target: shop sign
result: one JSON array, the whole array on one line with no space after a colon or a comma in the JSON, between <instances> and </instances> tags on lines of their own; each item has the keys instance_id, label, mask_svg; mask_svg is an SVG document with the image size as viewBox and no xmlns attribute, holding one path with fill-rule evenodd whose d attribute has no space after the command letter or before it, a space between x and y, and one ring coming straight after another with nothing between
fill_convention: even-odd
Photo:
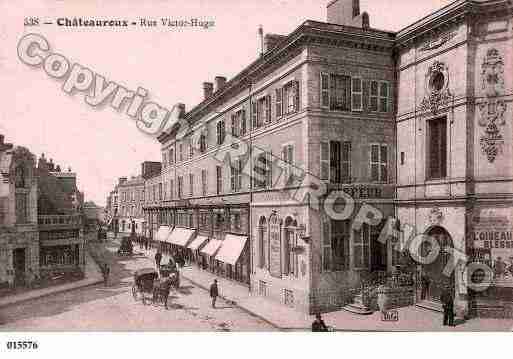
<instances>
[{"instance_id":1,"label":"shop sign","mask_svg":"<svg viewBox=\"0 0 513 359\"><path fill-rule=\"evenodd\" d=\"M384 186L355 185L335 184L329 184L328 188L330 192L335 191L342 191L354 199L372 199L387 198L393 195L392 187L389 189Z\"/></svg>"},{"instance_id":2,"label":"shop sign","mask_svg":"<svg viewBox=\"0 0 513 359\"><path fill-rule=\"evenodd\" d=\"M281 222L276 214L273 214L270 218L270 257L270 274L275 277L280 278L282 277L281 264Z\"/></svg>"},{"instance_id":3,"label":"shop sign","mask_svg":"<svg viewBox=\"0 0 513 359\"><path fill-rule=\"evenodd\" d=\"M473 256L472 260L484 263L490 267L494 274L493 284L497 286L509 287L513 287L513 232L510 209L482 209L472 217L472 227L471 238L474 250Z\"/></svg>"}]
</instances>

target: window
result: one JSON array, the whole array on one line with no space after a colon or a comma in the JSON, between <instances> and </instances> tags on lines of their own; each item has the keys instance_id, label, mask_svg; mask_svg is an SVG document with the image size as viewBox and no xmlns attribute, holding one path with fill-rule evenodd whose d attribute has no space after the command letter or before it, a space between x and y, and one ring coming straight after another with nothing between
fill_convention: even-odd
<instances>
[{"instance_id":1,"label":"window","mask_svg":"<svg viewBox=\"0 0 513 359\"><path fill-rule=\"evenodd\" d=\"M262 216L259 221L258 233L259 247L259 268L269 268L269 245L268 238L267 223L266 218Z\"/></svg>"},{"instance_id":2,"label":"window","mask_svg":"<svg viewBox=\"0 0 513 359\"><path fill-rule=\"evenodd\" d=\"M194 153L194 147L192 141L192 140L191 138L189 145L189 159L193 159Z\"/></svg>"},{"instance_id":3,"label":"window","mask_svg":"<svg viewBox=\"0 0 513 359\"><path fill-rule=\"evenodd\" d=\"M202 195L205 196L206 196L207 192L207 172L204 168L201 172L202 191Z\"/></svg>"},{"instance_id":4,"label":"window","mask_svg":"<svg viewBox=\"0 0 513 359\"><path fill-rule=\"evenodd\" d=\"M241 217L240 213L233 213L231 216L231 230L236 232L241 230Z\"/></svg>"},{"instance_id":5,"label":"window","mask_svg":"<svg viewBox=\"0 0 513 359\"><path fill-rule=\"evenodd\" d=\"M341 271L349 269L349 263L350 259L349 252L350 230L351 226L349 220L342 221L328 220L323 221L323 271Z\"/></svg>"},{"instance_id":6,"label":"window","mask_svg":"<svg viewBox=\"0 0 513 359\"><path fill-rule=\"evenodd\" d=\"M23 165L18 165L15 169L15 188L24 188L26 185L26 176L25 169Z\"/></svg>"},{"instance_id":7,"label":"window","mask_svg":"<svg viewBox=\"0 0 513 359\"><path fill-rule=\"evenodd\" d=\"M158 185L159 201L163 200L162 199L162 183L159 183Z\"/></svg>"},{"instance_id":8,"label":"window","mask_svg":"<svg viewBox=\"0 0 513 359\"><path fill-rule=\"evenodd\" d=\"M284 186L287 186L291 184L294 180L294 146L291 144L287 144L282 147L282 158L285 163L284 168Z\"/></svg>"},{"instance_id":9,"label":"window","mask_svg":"<svg viewBox=\"0 0 513 359\"><path fill-rule=\"evenodd\" d=\"M225 137L225 124L224 120L217 122L217 144L220 145L224 143Z\"/></svg>"},{"instance_id":10,"label":"window","mask_svg":"<svg viewBox=\"0 0 513 359\"><path fill-rule=\"evenodd\" d=\"M320 169L321 173L320 180L329 180L332 184L343 183L349 183L351 180L351 141L346 141L342 142L338 141L321 142L320 157Z\"/></svg>"},{"instance_id":11,"label":"window","mask_svg":"<svg viewBox=\"0 0 513 359\"><path fill-rule=\"evenodd\" d=\"M362 111L363 107L362 98L363 97L362 82L361 78L353 78L352 81L352 110L355 111Z\"/></svg>"},{"instance_id":12,"label":"window","mask_svg":"<svg viewBox=\"0 0 513 359\"><path fill-rule=\"evenodd\" d=\"M370 162L371 172L371 181L376 182L381 182L385 183L388 182L388 156L387 145L373 144L371 146Z\"/></svg>"},{"instance_id":13,"label":"window","mask_svg":"<svg viewBox=\"0 0 513 359\"><path fill-rule=\"evenodd\" d=\"M29 219L28 216L28 195L25 193L17 193L15 194L16 216L16 223L27 223Z\"/></svg>"},{"instance_id":14,"label":"window","mask_svg":"<svg viewBox=\"0 0 513 359\"><path fill-rule=\"evenodd\" d=\"M298 257L295 251L295 247L297 246L296 233L296 222L292 220L289 216L285 221L284 236L284 251L285 255L284 260L284 274L287 275L298 276Z\"/></svg>"},{"instance_id":15,"label":"window","mask_svg":"<svg viewBox=\"0 0 513 359\"><path fill-rule=\"evenodd\" d=\"M320 100L321 104L321 108L330 108L330 89L329 78L330 80L329 74L325 73L321 73L321 84L320 88L321 88Z\"/></svg>"},{"instance_id":16,"label":"window","mask_svg":"<svg viewBox=\"0 0 513 359\"><path fill-rule=\"evenodd\" d=\"M183 176L179 176L178 179L178 198L183 198Z\"/></svg>"},{"instance_id":17,"label":"window","mask_svg":"<svg viewBox=\"0 0 513 359\"><path fill-rule=\"evenodd\" d=\"M292 81L284 86L283 91L283 104L285 114L290 114L299 111L299 81Z\"/></svg>"},{"instance_id":18,"label":"window","mask_svg":"<svg viewBox=\"0 0 513 359\"><path fill-rule=\"evenodd\" d=\"M246 133L246 125L245 112L244 110L240 110L231 116L231 132L233 137L240 137L245 135Z\"/></svg>"},{"instance_id":19,"label":"window","mask_svg":"<svg viewBox=\"0 0 513 359\"><path fill-rule=\"evenodd\" d=\"M170 180L169 189L169 195L170 199L174 199L174 181L172 180Z\"/></svg>"},{"instance_id":20,"label":"window","mask_svg":"<svg viewBox=\"0 0 513 359\"><path fill-rule=\"evenodd\" d=\"M260 127L264 124L271 122L271 98L268 94L267 96L260 98L257 102L257 110L256 127Z\"/></svg>"},{"instance_id":21,"label":"window","mask_svg":"<svg viewBox=\"0 0 513 359\"><path fill-rule=\"evenodd\" d=\"M405 152L402 151L400 154L400 161L401 165L404 165L405 163Z\"/></svg>"},{"instance_id":22,"label":"window","mask_svg":"<svg viewBox=\"0 0 513 359\"><path fill-rule=\"evenodd\" d=\"M344 141L342 144L342 155L341 178L343 183L349 183L352 181L351 174L351 154L352 146L350 141Z\"/></svg>"},{"instance_id":23,"label":"window","mask_svg":"<svg viewBox=\"0 0 513 359\"><path fill-rule=\"evenodd\" d=\"M200 152L202 153L206 152L207 147L206 136L206 135L202 133L200 136L199 140L200 148Z\"/></svg>"},{"instance_id":24,"label":"window","mask_svg":"<svg viewBox=\"0 0 513 359\"><path fill-rule=\"evenodd\" d=\"M230 176L231 188L232 192L237 192L241 190L242 186L242 162L240 158L239 158L232 163Z\"/></svg>"},{"instance_id":25,"label":"window","mask_svg":"<svg viewBox=\"0 0 513 359\"><path fill-rule=\"evenodd\" d=\"M283 116L283 90L282 88L278 88L275 92L276 92L276 117L277 119Z\"/></svg>"},{"instance_id":26,"label":"window","mask_svg":"<svg viewBox=\"0 0 513 359\"><path fill-rule=\"evenodd\" d=\"M272 153L268 152L261 152L257 157L255 164L254 172L255 172L254 176L255 186L261 188L270 188L272 185Z\"/></svg>"},{"instance_id":27,"label":"window","mask_svg":"<svg viewBox=\"0 0 513 359\"><path fill-rule=\"evenodd\" d=\"M222 167L220 166L216 166L216 186L217 194L221 194L222 192Z\"/></svg>"},{"instance_id":28,"label":"window","mask_svg":"<svg viewBox=\"0 0 513 359\"><path fill-rule=\"evenodd\" d=\"M369 269L370 259L370 246L371 240L375 235L376 231L373 231L371 227L367 224L363 224L360 231L355 231L354 236L354 265L355 269Z\"/></svg>"},{"instance_id":29,"label":"window","mask_svg":"<svg viewBox=\"0 0 513 359\"><path fill-rule=\"evenodd\" d=\"M331 74L330 79L330 110L351 111L351 78L350 76Z\"/></svg>"},{"instance_id":30,"label":"window","mask_svg":"<svg viewBox=\"0 0 513 359\"><path fill-rule=\"evenodd\" d=\"M257 102L252 102L251 107L251 114L252 128L254 129L259 127L258 122L258 109Z\"/></svg>"},{"instance_id":31,"label":"window","mask_svg":"<svg viewBox=\"0 0 513 359\"><path fill-rule=\"evenodd\" d=\"M447 177L447 134L446 132L447 122L445 117L428 121L428 138L427 142L428 152L428 156L427 175L428 179L441 179Z\"/></svg>"},{"instance_id":32,"label":"window","mask_svg":"<svg viewBox=\"0 0 513 359\"><path fill-rule=\"evenodd\" d=\"M370 109L368 109L372 112L377 112L378 110L379 87L379 86L377 81L371 81L370 92Z\"/></svg>"},{"instance_id":33,"label":"window","mask_svg":"<svg viewBox=\"0 0 513 359\"><path fill-rule=\"evenodd\" d=\"M168 162L167 159L167 155L168 154L164 153L162 155L162 162L164 167L167 167Z\"/></svg>"},{"instance_id":34,"label":"window","mask_svg":"<svg viewBox=\"0 0 513 359\"><path fill-rule=\"evenodd\" d=\"M389 112L389 100L390 96L389 83L385 81L371 81L370 92L370 106L369 110L372 112Z\"/></svg>"},{"instance_id":35,"label":"window","mask_svg":"<svg viewBox=\"0 0 513 359\"><path fill-rule=\"evenodd\" d=\"M179 160L180 162L184 160L183 145L181 142L179 145Z\"/></svg>"},{"instance_id":36,"label":"window","mask_svg":"<svg viewBox=\"0 0 513 359\"><path fill-rule=\"evenodd\" d=\"M191 172L189 175L189 194L192 198L193 195L194 183L194 176Z\"/></svg>"},{"instance_id":37,"label":"window","mask_svg":"<svg viewBox=\"0 0 513 359\"><path fill-rule=\"evenodd\" d=\"M379 93L380 101L379 111L382 112L388 112L389 92L389 87L387 82L381 82L380 85L380 89Z\"/></svg>"}]
</instances>

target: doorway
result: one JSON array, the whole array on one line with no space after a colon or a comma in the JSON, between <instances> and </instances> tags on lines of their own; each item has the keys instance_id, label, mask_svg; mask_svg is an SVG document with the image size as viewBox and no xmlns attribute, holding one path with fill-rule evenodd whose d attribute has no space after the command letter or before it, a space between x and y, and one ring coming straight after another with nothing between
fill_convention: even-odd
<instances>
[{"instance_id":1,"label":"doorway","mask_svg":"<svg viewBox=\"0 0 513 359\"><path fill-rule=\"evenodd\" d=\"M16 287L25 285L26 255L25 248L18 248L13 251L13 258L14 280L14 284Z\"/></svg>"},{"instance_id":2,"label":"doorway","mask_svg":"<svg viewBox=\"0 0 513 359\"><path fill-rule=\"evenodd\" d=\"M435 226L427 231L426 235L430 236L436 240L440 248L440 251L436 259L431 263L422 265L422 272L420 276L421 280L421 293L419 299L435 302L440 302L440 296L442 293L444 286L449 285L451 291L454 291L454 274L452 273L450 277L443 274L443 270L451 259L451 254L444 250L445 247L453 248L453 244L452 239L447 231L443 228L439 226ZM420 249L423 257L427 257L432 249L430 242L424 241Z\"/></svg>"}]
</instances>

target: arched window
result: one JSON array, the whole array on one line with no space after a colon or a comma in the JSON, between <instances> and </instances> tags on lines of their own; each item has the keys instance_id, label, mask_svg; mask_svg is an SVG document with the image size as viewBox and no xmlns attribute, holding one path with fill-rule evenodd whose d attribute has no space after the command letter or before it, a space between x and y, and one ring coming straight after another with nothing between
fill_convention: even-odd
<instances>
[{"instance_id":1,"label":"arched window","mask_svg":"<svg viewBox=\"0 0 513 359\"><path fill-rule=\"evenodd\" d=\"M267 232L267 223L266 219L263 215L259 220L258 235L258 247L259 259L258 263L260 268L268 268L269 264L269 244Z\"/></svg>"},{"instance_id":2,"label":"arched window","mask_svg":"<svg viewBox=\"0 0 513 359\"><path fill-rule=\"evenodd\" d=\"M284 272L286 275L289 274L297 276L298 272L298 260L297 255L294 249L297 246L296 233L297 222L291 217L287 217L285 220L284 235L284 239L283 243L284 247Z\"/></svg>"},{"instance_id":3,"label":"arched window","mask_svg":"<svg viewBox=\"0 0 513 359\"><path fill-rule=\"evenodd\" d=\"M26 175L24 166L22 165L20 165L16 167L15 172L15 187L18 188L24 188L25 186L25 179Z\"/></svg>"}]
</instances>

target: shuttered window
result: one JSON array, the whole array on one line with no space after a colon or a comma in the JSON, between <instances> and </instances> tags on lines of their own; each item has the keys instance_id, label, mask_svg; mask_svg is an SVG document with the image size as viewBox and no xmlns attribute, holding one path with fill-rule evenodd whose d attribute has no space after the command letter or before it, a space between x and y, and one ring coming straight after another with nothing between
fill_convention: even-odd
<instances>
[{"instance_id":1,"label":"shuttered window","mask_svg":"<svg viewBox=\"0 0 513 359\"><path fill-rule=\"evenodd\" d=\"M350 183L351 181L351 142L349 141L344 141L342 144L341 167L341 179L343 183Z\"/></svg>"},{"instance_id":2,"label":"shuttered window","mask_svg":"<svg viewBox=\"0 0 513 359\"><path fill-rule=\"evenodd\" d=\"M320 87L321 91L320 96L321 108L325 108L329 109L330 105L330 93L329 74L325 73L321 73L321 77L320 79L321 85Z\"/></svg>"},{"instance_id":3,"label":"shuttered window","mask_svg":"<svg viewBox=\"0 0 513 359\"><path fill-rule=\"evenodd\" d=\"M379 87L379 85L377 81L371 81L370 84L370 98L369 103L370 101L369 110L371 112L377 112L378 110Z\"/></svg>"},{"instance_id":4,"label":"shuttered window","mask_svg":"<svg viewBox=\"0 0 513 359\"><path fill-rule=\"evenodd\" d=\"M204 168L201 172L201 176L202 190L202 195L205 196L206 196L207 192L207 172Z\"/></svg>"},{"instance_id":5,"label":"shuttered window","mask_svg":"<svg viewBox=\"0 0 513 359\"><path fill-rule=\"evenodd\" d=\"M276 94L276 118L279 119L283 114L283 88L279 88L275 90Z\"/></svg>"},{"instance_id":6,"label":"shuttered window","mask_svg":"<svg viewBox=\"0 0 513 359\"><path fill-rule=\"evenodd\" d=\"M221 166L216 166L216 186L217 194L221 194L222 192L222 170Z\"/></svg>"},{"instance_id":7,"label":"shuttered window","mask_svg":"<svg viewBox=\"0 0 513 359\"><path fill-rule=\"evenodd\" d=\"M388 182L388 152L387 145L383 144L371 144L370 157L371 180L374 182L381 182L385 183Z\"/></svg>"},{"instance_id":8,"label":"shuttered window","mask_svg":"<svg viewBox=\"0 0 513 359\"><path fill-rule=\"evenodd\" d=\"M359 231L354 231L354 242L353 246L354 254L353 252L354 262L354 269L368 269L370 260L369 255L370 249L370 245L371 229L369 225L364 223Z\"/></svg>"},{"instance_id":9,"label":"shuttered window","mask_svg":"<svg viewBox=\"0 0 513 359\"><path fill-rule=\"evenodd\" d=\"M428 179L439 179L447 177L447 122L445 117L441 118L435 119L428 121L428 156L427 175Z\"/></svg>"},{"instance_id":10,"label":"shuttered window","mask_svg":"<svg viewBox=\"0 0 513 359\"><path fill-rule=\"evenodd\" d=\"M284 186L288 186L288 185L292 184L294 175L294 146L291 144L287 144L282 147L282 158L285 163L283 167L284 173Z\"/></svg>"},{"instance_id":11,"label":"shuttered window","mask_svg":"<svg viewBox=\"0 0 513 359\"><path fill-rule=\"evenodd\" d=\"M320 179L323 180L329 180L330 174L330 160L329 162L330 156L330 149L329 142L321 142L320 145Z\"/></svg>"},{"instance_id":12,"label":"shuttered window","mask_svg":"<svg viewBox=\"0 0 513 359\"><path fill-rule=\"evenodd\" d=\"M351 111L351 78L350 76L331 74L330 79L330 110Z\"/></svg>"},{"instance_id":13,"label":"shuttered window","mask_svg":"<svg viewBox=\"0 0 513 359\"><path fill-rule=\"evenodd\" d=\"M362 111L363 109L363 101L362 99L363 95L362 80L356 77L352 79L352 110L355 111Z\"/></svg>"}]
</instances>

